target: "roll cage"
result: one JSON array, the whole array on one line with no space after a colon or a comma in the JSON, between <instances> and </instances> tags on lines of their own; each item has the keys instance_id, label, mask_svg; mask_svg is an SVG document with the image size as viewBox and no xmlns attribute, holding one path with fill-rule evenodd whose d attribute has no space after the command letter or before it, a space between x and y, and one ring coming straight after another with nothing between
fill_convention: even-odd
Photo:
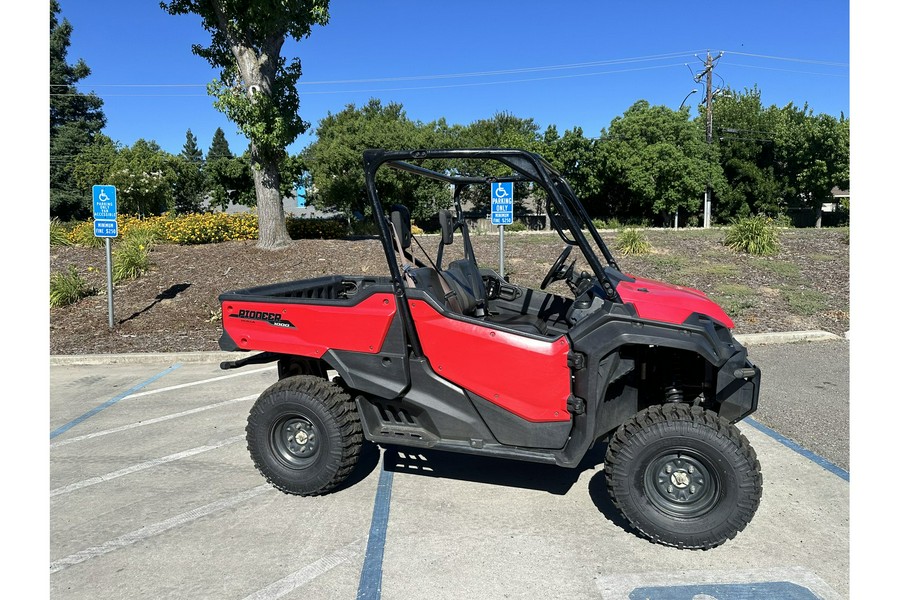
<instances>
[{"instance_id":1,"label":"roll cage","mask_svg":"<svg viewBox=\"0 0 900 600\"><path fill-rule=\"evenodd\" d=\"M458 219L463 218L460 197L463 190L470 186L488 185L494 182L532 183L538 185L547 194L547 211L551 225L565 244L579 247L595 276L595 295L617 303L622 301L615 289L615 282L621 276L618 264L571 187L561 174L538 154L516 149L446 149L403 151L365 150L363 154L366 187L396 290L399 300L402 294L402 275L393 257L392 237L376 187L376 176L379 169L384 166L421 176L453 186L454 203ZM431 160L496 162L509 168L513 174L493 175L467 175L452 167L439 171L426 168L414 162ZM598 256L597 249L605 262L605 267ZM585 233L594 241L593 247ZM611 277L607 269L615 270Z\"/></svg>"}]
</instances>

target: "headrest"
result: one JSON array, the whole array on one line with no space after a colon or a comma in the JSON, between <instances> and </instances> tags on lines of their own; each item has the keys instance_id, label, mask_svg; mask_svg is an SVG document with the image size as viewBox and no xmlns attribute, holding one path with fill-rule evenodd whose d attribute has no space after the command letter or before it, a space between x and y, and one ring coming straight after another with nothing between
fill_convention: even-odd
<instances>
[{"instance_id":1,"label":"headrest","mask_svg":"<svg viewBox=\"0 0 900 600\"><path fill-rule=\"evenodd\" d=\"M390 219L399 240L402 249L406 249L410 247L412 242L411 235L411 220L409 211L405 206L399 205L393 205L391 209Z\"/></svg>"}]
</instances>

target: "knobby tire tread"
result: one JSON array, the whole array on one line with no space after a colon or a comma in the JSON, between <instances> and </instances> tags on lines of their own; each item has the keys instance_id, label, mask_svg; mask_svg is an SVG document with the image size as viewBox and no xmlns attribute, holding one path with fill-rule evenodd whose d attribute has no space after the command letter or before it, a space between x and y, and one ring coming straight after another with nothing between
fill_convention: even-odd
<instances>
[{"instance_id":1,"label":"knobby tire tread","mask_svg":"<svg viewBox=\"0 0 900 600\"><path fill-rule=\"evenodd\" d=\"M306 496L316 496L326 494L333 490L345 480L356 466L363 443L363 437L360 419L356 406L351 397L339 386L325 379L312 375L297 375L281 379L264 391L251 410L247 425L248 443L247 447L257 469L273 487L287 494ZM315 490L307 492L298 492L282 485L271 477L255 453L249 442L253 422L268 408L279 403L281 394L285 392L291 394L302 394L318 401L334 419L339 429L342 445L331 448L331 459L336 461L339 466L331 480L323 486Z\"/></svg>"},{"instance_id":2,"label":"knobby tire tread","mask_svg":"<svg viewBox=\"0 0 900 600\"><path fill-rule=\"evenodd\" d=\"M734 537L747 526L757 510L762 494L762 478L761 467L756 454L746 437L734 426L712 412L699 407L680 404L655 405L643 410L627 421L620 427L609 442L604 466L610 498L613 504L628 520L635 529L655 543L686 549L711 549ZM739 481L737 511L728 520L729 530L723 534L715 537L705 537L695 536L691 539L677 541L663 538L660 534L649 531L628 515L628 507L619 496L617 489L628 486L629 475L621 464L632 464L641 448L651 438L648 429L659 425L670 429L672 434L685 434L696 433L702 427L708 429L719 439L724 441L720 450L733 446L735 456L748 467Z\"/></svg>"}]
</instances>

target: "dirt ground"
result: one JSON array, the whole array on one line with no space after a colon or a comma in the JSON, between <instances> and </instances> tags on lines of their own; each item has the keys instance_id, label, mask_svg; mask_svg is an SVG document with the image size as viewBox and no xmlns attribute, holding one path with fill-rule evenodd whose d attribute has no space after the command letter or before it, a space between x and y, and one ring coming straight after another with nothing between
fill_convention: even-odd
<instances>
[{"instance_id":1,"label":"dirt ground","mask_svg":"<svg viewBox=\"0 0 900 600\"><path fill-rule=\"evenodd\" d=\"M113 293L115 327L110 331L108 321L104 249L50 247L50 273L73 266L99 292L67 307L50 309L50 355L112 353L200 351L218 350L221 323L218 296L223 292L264 284L334 274L387 275L387 264L379 239L296 240L286 249L271 251L257 249L254 241L191 246L157 245L151 253L152 270L140 278L117 284ZM722 305L735 321L735 333L748 333L820 329L841 335L849 329L849 233L847 229L790 229L781 231L781 249L774 257L760 258L734 252L722 245L723 230L647 231L653 251L641 256L624 256L616 250L616 232L602 233L624 272L702 289ZM537 288L564 244L553 233L506 233L505 238L505 265L512 282ZM471 237L480 265L498 268L498 235L482 234ZM437 236L419 236L431 259L436 255ZM570 294L562 281L547 289L562 295ZM582 257L576 266L588 268ZM418 258L424 257L421 250L414 246ZM460 253L462 243L451 248Z\"/></svg>"}]
</instances>

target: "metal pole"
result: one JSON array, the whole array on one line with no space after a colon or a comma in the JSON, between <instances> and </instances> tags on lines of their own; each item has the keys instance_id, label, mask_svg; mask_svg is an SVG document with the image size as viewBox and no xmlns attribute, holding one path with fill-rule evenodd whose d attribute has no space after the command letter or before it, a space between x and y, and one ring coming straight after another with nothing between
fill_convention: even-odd
<instances>
[{"instance_id":1,"label":"metal pole","mask_svg":"<svg viewBox=\"0 0 900 600\"><path fill-rule=\"evenodd\" d=\"M504 264L504 233L505 225L499 225L499 273L501 278L505 279Z\"/></svg>"},{"instance_id":2,"label":"metal pole","mask_svg":"<svg viewBox=\"0 0 900 600\"><path fill-rule=\"evenodd\" d=\"M112 273L111 242L108 236L105 240L107 272L107 282L108 304L109 326L110 331L114 328L113 290Z\"/></svg>"},{"instance_id":3,"label":"metal pole","mask_svg":"<svg viewBox=\"0 0 900 600\"><path fill-rule=\"evenodd\" d=\"M707 78L706 85L706 102L707 106L706 123L706 141L709 147L712 142L713 123L712 102L712 77L713 63L709 52L707 53L706 74ZM711 224L711 197L709 181L706 188L704 204L704 228L709 228Z\"/></svg>"}]
</instances>

